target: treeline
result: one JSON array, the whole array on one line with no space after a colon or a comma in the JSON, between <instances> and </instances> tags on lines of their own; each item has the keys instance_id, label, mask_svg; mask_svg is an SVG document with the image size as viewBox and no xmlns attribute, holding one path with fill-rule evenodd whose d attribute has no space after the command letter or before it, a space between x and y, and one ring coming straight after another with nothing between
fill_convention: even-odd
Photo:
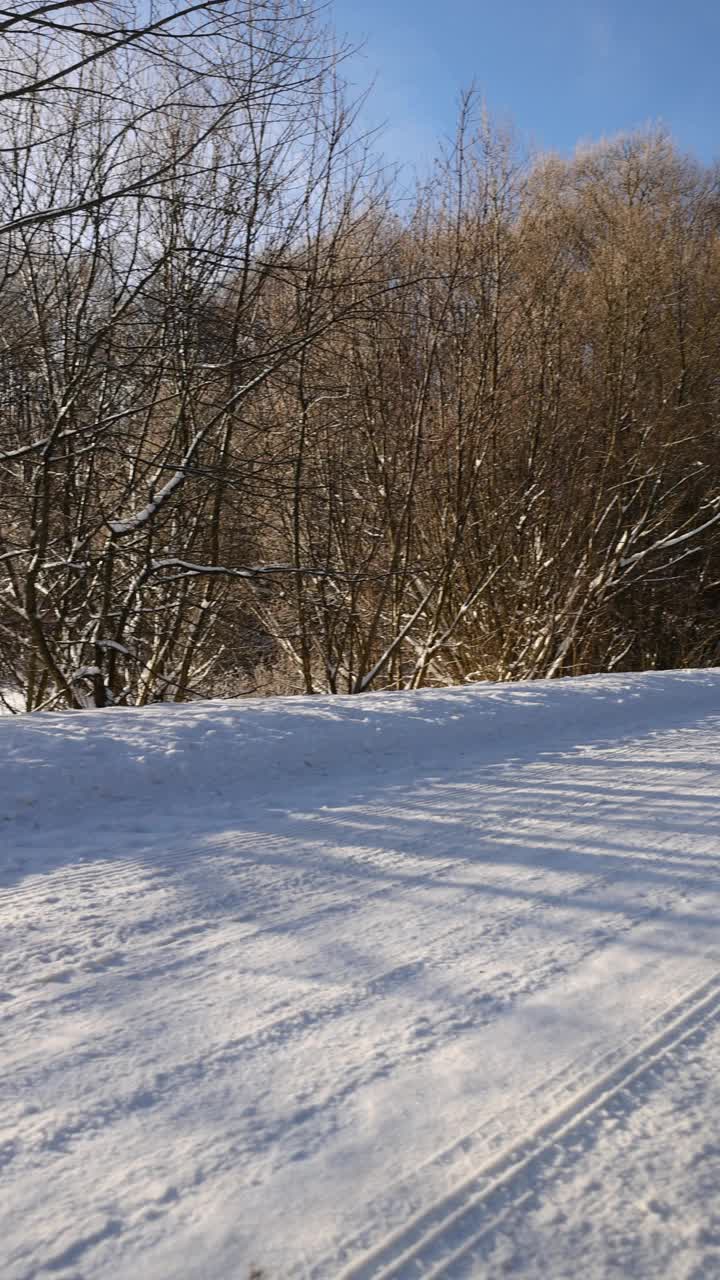
<instances>
[{"instance_id":1,"label":"treeline","mask_svg":"<svg viewBox=\"0 0 720 1280\"><path fill-rule=\"evenodd\" d=\"M241 0L130 9L109 4L15 4L0 23L0 634L0 690L30 710L260 692L342 692L716 663L720 571L720 173L679 153L662 132L647 132L529 161L487 119L473 93L463 99L456 140L410 197L379 165L341 88L342 53L303 4Z\"/></svg>"}]
</instances>

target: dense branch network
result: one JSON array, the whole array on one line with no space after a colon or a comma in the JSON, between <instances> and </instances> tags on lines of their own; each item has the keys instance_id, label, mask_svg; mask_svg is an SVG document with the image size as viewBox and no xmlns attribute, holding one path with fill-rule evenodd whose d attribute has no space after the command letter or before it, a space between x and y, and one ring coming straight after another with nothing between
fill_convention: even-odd
<instances>
[{"instance_id":1,"label":"dense branch network","mask_svg":"<svg viewBox=\"0 0 720 1280\"><path fill-rule=\"evenodd\" d=\"M470 92L462 99L456 143L439 156L433 178L402 199L364 136L338 73L343 54L308 7L285 0L218 0L130 5L57 1L6 7L0 27L0 697L29 709L122 704L252 691L358 692L487 678L521 679L619 667L699 665L716 660L720 569L717 354L720 331L720 186L717 173L678 154L664 134L649 132L526 164Z\"/></svg>"}]
</instances>

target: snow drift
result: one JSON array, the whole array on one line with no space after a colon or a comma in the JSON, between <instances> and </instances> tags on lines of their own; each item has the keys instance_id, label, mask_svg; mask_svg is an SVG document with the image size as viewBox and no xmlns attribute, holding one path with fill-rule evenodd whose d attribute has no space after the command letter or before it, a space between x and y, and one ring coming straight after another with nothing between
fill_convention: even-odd
<instances>
[{"instance_id":1,"label":"snow drift","mask_svg":"<svg viewBox=\"0 0 720 1280\"><path fill-rule=\"evenodd\" d=\"M387 778L391 769L418 778L425 771L527 760L546 753L635 733L643 734L702 718L720 697L720 677L715 671L680 672L508 684L356 696L253 699L86 712L43 713L6 719L0 725L3 766L0 776L0 811L6 820L57 821L85 828L101 816L104 803L121 805L112 817L122 821L125 806L154 812L159 820L198 810L205 823L222 811L241 811L259 800L281 803L286 789L331 787L339 780Z\"/></svg>"}]
</instances>

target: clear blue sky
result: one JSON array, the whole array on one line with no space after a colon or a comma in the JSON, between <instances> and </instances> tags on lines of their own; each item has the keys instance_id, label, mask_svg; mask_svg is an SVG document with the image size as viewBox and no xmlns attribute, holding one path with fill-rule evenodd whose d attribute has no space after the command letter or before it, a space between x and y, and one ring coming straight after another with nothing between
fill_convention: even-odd
<instances>
[{"instance_id":1,"label":"clear blue sky","mask_svg":"<svg viewBox=\"0 0 720 1280\"><path fill-rule=\"evenodd\" d=\"M511 118L522 138L536 145L569 151L579 139L595 138L650 123L663 122L681 146L707 161L720 158L720 0L605 0L410 0L330 0L337 31L366 46L346 71L357 87L375 79L375 88L364 117L370 125L388 121L383 146L388 156L423 168L439 137L452 134L459 90L475 81L495 118Z\"/></svg>"}]
</instances>

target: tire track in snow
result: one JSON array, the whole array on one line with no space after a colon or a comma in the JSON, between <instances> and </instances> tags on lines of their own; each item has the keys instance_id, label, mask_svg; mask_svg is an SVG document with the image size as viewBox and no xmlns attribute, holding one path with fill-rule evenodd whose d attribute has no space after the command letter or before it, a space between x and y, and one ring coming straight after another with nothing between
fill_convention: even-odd
<instances>
[{"instance_id":1,"label":"tire track in snow","mask_svg":"<svg viewBox=\"0 0 720 1280\"><path fill-rule=\"evenodd\" d=\"M256 1053L271 1044L288 1047L289 1041L320 1032L338 1019L356 1013L394 988L398 978L418 975L430 980L438 973L461 982L467 970L467 932L462 922L432 931L432 912L419 916L423 941L403 948L404 962L379 968L357 980L340 983L329 1000L325 993L291 1002L279 1016L260 1017L253 1027L204 1053L206 1060L243 1048L244 1053ZM421 1056L462 1031L475 1030L493 1020L521 998L542 991L554 978L645 924L655 911L639 913L633 918L602 920L603 929L589 928L572 939L548 947L540 967L536 955L531 969L517 974L512 986L485 987L479 992L475 982L462 990L462 1014L445 1009L434 1017L423 1017L422 1042L415 1042L409 1056ZM81 979L101 975L106 968L120 969L123 983L141 977L155 979L193 962L198 952L171 959L166 966L149 964L145 954L129 966L103 952L95 962L70 960L82 984L65 986L52 978L35 980L5 1015L8 1019L22 1017L30 1005L34 1015L45 1016L49 1008L72 1007L87 993ZM510 930L531 925L540 908L529 904L522 913L515 907L499 915L482 937L486 948L500 943ZM238 935L236 939L220 936L218 945L224 948L247 945L249 935ZM383 1075L394 1068L409 1055L397 1050L384 1064ZM212 937L214 921L201 930L201 937ZM175 936L156 940L154 946L164 948ZM251 937L275 931L270 927L252 933ZM53 988L52 996L43 997L43 990ZM342 903L337 907L349 909L352 904ZM318 923L327 912L318 912Z\"/></svg>"},{"instance_id":2,"label":"tire track in snow","mask_svg":"<svg viewBox=\"0 0 720 1280\"><path fill-rule=\"evenodd\" d=\"M50 1136L49 1145L70 1143L136 1109L164 1105L177 1089L193 1081L218 1079L270 1045L286 1048L307 1037L325 1033L339 1020L356 1013L393 989L398 978L448 969L467 957L466 923L440 928L431 939L432 907L420 911L422 945L404 949L405 964L386 967L343 985L330 998L304 999L285 1009L279 1018L261 1019L253 1028L178 1062L155 1078L152 1074L130 1095L63 1117ZM326 1094L326 1117L331 1128L339 1108L377 1077L390 1074L410 1058L419 1058L463 1031L485 1026L519 998L540 990L559 973L646 920L649 913L643 908L631 919L603 920L602 938L596 936L597 919L569 944L549 948L542 965L521 976L511 990L467 990L463 999L464 1017L445 1012L423 1020L422 1039L395 1038L391 1050L369 1066L357 1065L337 1088L321 1072L312 1089ZM315 904L307 913L265 912L263 921L226 939L229 946L243 945L286 928L294 930L319 924L328 914L361 912L372 900L394 892L410 893L435 886L464 863L455 859L426 865L407 851L349 846L360 864L368 865L382 876L383 870L394 871L402 884L384 881L379 889L360 867L351 877L353 888L366 891L353 899L328 896L332 886L325 842L304 842L303 847L320 858L307 864L312 885L302 893L306 903L315 894ZM158 854L159 867L127 857L115 869L113 892L107 881L108 863L84 864L76 869L83 882L94 882L111 913L118 883L149 872L151 880L168 880L171 869L196 858L201 873L214 865L225 868L259 895L264 889L252 874L263 867L263 853L283 859L290 850L297 861L298 843L289 837L248 830L213 836L207 843L167 848ZM171 923L163 929L156 914L141 924L147 948L123 969L121 981L126 982L138 965L146 979L162 972L147 965L147 952L175 944L182 953L189 933L182 916ZM513 898L484 931L485 947L503 939L508 928L525 926L546 909L530 897L521 905ZM71 1004L78 997L78 988L57 989L57 975L49 975L54 994L44 1003L39 983L27 994L36 1008ZM210 918L191 928L200 941L241 917ZM593 894L607 882L604 875L592 879L573 877L574 893ZM316 1110L298 1102L298 1112L282 1122L291 1126ZM84 1046L74 1053L77 1063L97 1057L97 1048ZM508 876L508 886L523 882L522 873ZM169 957L169 971L179 963Z\"/></svg>"},{"instance_id":3,"label":"tire track in snow","mask_svg":"<svg viewBox=\"0 0 720 1280\"><path fill-rule=\"evenodd\" d=\"M570 1156L572 1141L586 1124L599 1119L620 1096L652 1078L654 1072L689 1041L705 1037L720 1021L720 970L670 1006L655 1022L656 1031L627 1052L627 1044L596 1059L594 1068L586 1067L568 1083L575 1087L571 1097L523 1137L477 1169L449 1194L441 1197L352 1263L346 1265L356 1246L349 1241L337 1252L332 1272L345 1280L416 1280L421 1274L425 1280L454 1279L464 1273L457 1269L470 1260L472 1252L533 1194L532 1172L554 1157L562 1162ZM330 1274L327 1258L311 1275L318 1278ZM478 1130L461 1138L455 1146L474 1137Z\"/></svg>"},{"instance_id":4,"label":"tire track in snow","mask_svg":"<svg viewBox=\"0 0 720 1280\"><path fill-rule=\"evenodd\" d=\"M104 855L66 867L50 867L30 880L0 891L0 916L19 929L20 947L7 934L1 971L8 985L15 985L20 975L34 975L28 994L44 985L55 987L104 967L95 949L101 944L111 955L110 965L127 965L126 974L133 969L132 950L141 936L152 949L184 940L185 915L168 902L163 890L174 891L173 874L196 864L198 873L210 870L230 880L219 894L202 904L211 914L194 933L210 935L216 925L245 926L235 939L247 944L268 935L305 929L331 917L358 915L371 903L398 891L414 895L443 884L446 877L463 868L463 861L451 856L430 864L411 850L342 844L343 859L329 852L338 847L326 840L299 842L307 859L300 869L304 910L290 911L268 907L266 875L299 859L297 837L251 829L214 834L207 842L154 849L139 848L134 855ZM114 915L109 904L119 896L142 897L151 915L136 921L131 932L104 939ZM90 929L86 930L85 947L78 950L73 935L58 948L54 914L66 913L68 903ZM510 901L500 918L518 920L538 913L538 903L514 903L515 883L524 886L522 872L508 876ZM571 899L604 886L605 876L592 877L568 876L567 894ZM337 871L343 866L347 891L337 894ZM26 924L31 916L38 935L28 939ZM227 914L228 905L236 905L241 914ZM284 884L277 896L284 901L288 895ZM151 910L156 893L160 914ZM142 956L143 969L147 969L147 956ZM221 917L212 914L220 906Z\"/></svg>"},{"instance_id":5,"label":"tire track in snow","mask_svg":"<svg viewBox=\"0 0 720 1280\"><path fill-rule=\"evenodd\" d=\"M237 1058L315 1034L383 996L398 974L434 973L465 959L467 948L466 926L462 923L440 928L432 938L432 908L420 913L422 945L404 949L405 964L384 967L356 982L344 983L328 1001L327 995L294 1003L278 1017L262 1018L243 1034L226 1039L201 1055L208 1075L232 1065ZM557 974L645 921L647 913L644 909L632 919L605 921L600 940L593 928L558 949L550 947L543 963L511 989L466 991L463 1018L444 1012L438 1017L423 1020L422 1039L394 1046L394 1052L384 1058L374 1074L389 1074L408 1058L421 1056L460 1032L485 1025L519 998L542 989ZM387 893L387 885L368 891L363 897L327 899L327 868L317 867L322 877L315 887L319 900L310 912L269 916L259 925L218 941L233 948L286 928L293 930L318 923L329 914L362 912L372 900ZM80 979L109 963L107 955L73 956L69 947L64 947L63 970L36 979L15 1005L16 1017L30 1002L38 1014L53 1006L71 1007L85 991L69 979ZM207 845L165 850L166 865L196 857L203 864L224 858L246 878L255 866L252 849L298 849L292 840L251 831L214 836ZM167 932L158 927L155 915L143 923L147 949L124 962L116 949L111 956L113 966L122 965L121 981L126 984L139 968L144 978L162 976L163 967L148 965L147 951L186 941L188 930L176 919ZM410 891L433 887L458 866L457 860L437 863L418 876L419 862L404 852L362 848L364 859L404 866ZM513 900L484 933L485 946L501 941L508 929L529 924L544 908L530 899L521 906ZM174 1063L172 1070L141 1092L146 1106L163 1100L181 1081L204 1074L199 1056ZM96 881L108 903L112 898L105 875L106 863L79 867L80 874ZM192 926L192 934L209 939L239 917L227 917ZM352 1089L329 1094L335 1104L368 1083L362 1070L352 1074ZM21 962L26 971L34 971L47 946L43 942L32 959L33 948L25 949ZM576 891L584 895L604 886L605 876L588 881L576 876ZM86 1114L63 1127L75 1135L92 1126L93 1117ZM146 868L129 858L115 872L123 880ZM96 1048L77 1047L76 1061L97 1056ZM128 1099L124 1099L112 1114L126 1112ZM167 970L173 971L181 961L169 958ZM44 999L42 989L52 989L52 995ZM101 1114L108 1119L107 1106L101 1106Z\"/></svg>"},{"instance_id":6,"label":"tire track in snow","mask_svg":"<svg viewBox=\"0 0 720 1280\"><path fill-rule=\"evenodd\" d=\"M429 867L411 851L333 842L325 838L315 840L252 828L228 831L197 843L158 847L139 845L132 854L97 853L71 865L51 865L12 886L0 886L0 910L14 916L18 911L50 906L76 896L96 893L105 903L112 893L127 888L135 892L157 886L172 885L172 875L196 864L199 868L217 861L231 872L238 892L249 886L259 897L266 886L257 883L258 872L295 865L304 881L316 880L318 893L325 894L334 886L339 870L351 881L352 898L332 899L348 906L357 903L357 887L365 880L386 874L388 878L381 888L369 888L362 901L387 893L393 886L393 875L406 881L405 890L432 883L457 867L457 858L447 858ZM263 923L248 930L248 938L284 925L293 926L313 918L314 911L282 911L278 918L266 908ZM341 847L343 859L328 852Z\"/></svg>"},{"instance_id":7,"label":"tire track in snow","mask_svg":"<svg viewBox=\"0 0 720 1280\"><path fill-rule=\"evenodd\" d=\"M385 967L355 983L344 984L332 999L298 1003L279 1018L272 1018L191 1057L177 1060L157 1076L146 1077L140 1089L63 1116L48 1134L44 1129L39 1133L26 1132L27 1150L67 1145L117 1121L140 1106L144 1109L165 1105L185 1084L219 1079L271 1044L286 1050L303 1037L326 1033L333 1023L357 1012L393 989L398 981L416 973L442 970L465 957L467 940L460 925L444 929L432 941L442 949L428 955L427 944L407 957L405 964ZM449 1012L425 1021L422 1040L392 1035L391 1050L367 1063L353 1065L339 1086L321 1070L310 1091L325 1093L324 1116L332 1128L339 1108L376 1078L393 1073L408 1060L424 1056L461 1032L487 1025L522 997L538 992L560 973L643 922L644 917L620 923L616 920L599 942L594 931L550 950L539 968L537 964L509 989L468 990L463 1000L463 1017ZM291 1111L279 1128L290 1128L320 1110L298 1099L297 1116ZM78 1066L101 1056L96 1045L78 1047L73 1056ZM517 908L497 923L502 934L510 923L519 924ZM28 1066L26 1079L36 1087L35 1071ZM41 1062L37 1068L43 1077L47 1069ZM527 907L528 915L534 915L538 907ZM323 1064L323 1054L318 1051L318 1064ZM318 1143L303 1142L308 1150Z\"/></svg>"},{"instance_id":8,"label":"tire track in snow","mask_svg":"<svg viewBox=\"0 0 720 1280\"><path fill-rule=\"evenodd\" d=\"M431 957L419 950L404 963L379 970L356 983L343 985L332 1000L305 1001L286 1011L280 1018L273 1018L186 1059L172 1063L171 1067L133 1093L64 1117L49 1138L43 1135L40 1147L61 1145L122 1117L137 1108L139 1096L144 1109L164 1103L188 1082L217 1078L271 1045L288 1050L290 1041L323 1032L337 1020L353 1015L412 975L434 970L447 971L448 965L465 957L466 942L459 926L441 933L435 942L453 938L452 946ZM378 1062L356 1064L346 1074L340 1086L331 1087L330 1079L317 1078L311 1091L329 1089L324 1105L328 1117L335 1114L340 1104L377 1078L394 1072L409 1059L424 1056L458 1033L487 1025L523 996L536 994L564 970L598 949L597 939L592 935L555 950L551 948L543 965L525 973L509 990L467 991L463 1001L463 1016L449 1013L434 1020L426 1019L422 1040L412 1039L407 1044L394 1031L391 1038L393 1052ZM108 1050L107 1044L100 1050L95 1044L75 1050L74 1061L79 1065L101 1058ZM608 942L642 921L629 923L604 940ZM31 1067L26 1069L26 1078L33 1087L38 1086ZM36 1146L28 1133L28 1148ZM284 1119L281 1127L297 1121ZM48 1069L40 1063L40 1075ZM312 1109L304 1104L303 1115Z\"/></svg>"}]
</instances>

